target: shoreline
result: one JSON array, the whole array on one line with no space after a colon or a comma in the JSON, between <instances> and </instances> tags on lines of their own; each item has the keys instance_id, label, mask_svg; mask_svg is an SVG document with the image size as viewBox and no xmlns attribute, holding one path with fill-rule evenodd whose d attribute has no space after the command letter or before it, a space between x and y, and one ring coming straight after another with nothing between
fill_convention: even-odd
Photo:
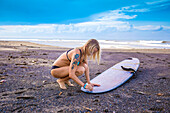
<instances>
[{"instance_id":1,"label":"shoreline","mask_svg":"<svg viewBox=\"0 0 170 113\"><path fill-rule=\"evenodd\" d=\"M0 41L0 86L0 112L30 112L28 113L36 112L40 113L59 112L100 112L98 113L107 112L125 113L127 112L131 113L143 112L147 113L156 112L169 112L169 103L170 95L169 91L170 69L169 71L170 63L169 50L138 50L102 49L101 60L98 66L96 62L88 61L90 73L90 79L92 79L112 66L121 61L127 58L132 57L137 57L140 61L140 66L136 74L125 83L116 89L102 94L89 94L85 93L80 90L81 87L72 80L70 81L76 86L72 87L67 86L67 90L62 90L56 82L57 78L52 77L50 74L51 67L54 61L64 52L70 48L64 48L44 45L32 43L31 42L9 41L4 42ZM86 78L84 74L78 77L84 83L86 83Z\"/></svg>"},{"instance_id":2,"label":"shoreline","mask_svg":"<svg viewBox=\"0 0 170 113\"><path fill-rule=\"evenodd\" d=\"M36 43L27 41L0 41L0 51L7 50L23 50L24 47L28 49L47 49L56 50L54 49L61 50L67 50L70 48L66 47L62 47L49 45L41 44ZM121 49L109 48L111 49L107 48L103 48L105 49L102 49L102 51L106 51L108 52L112 51L113 52L134 52L149 53L163 53L170 54L170 49L137 49L139 48L133 49Z\"/></svg>"}]
</instances>

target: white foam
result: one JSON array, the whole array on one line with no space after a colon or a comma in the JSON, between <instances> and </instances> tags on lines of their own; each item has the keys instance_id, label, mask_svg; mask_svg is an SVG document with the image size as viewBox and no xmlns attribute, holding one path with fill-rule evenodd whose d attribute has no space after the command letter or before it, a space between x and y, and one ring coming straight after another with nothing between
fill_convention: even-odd
<instances>
[{"instance_id":1,"label":"white foam","mask_svg":"<svg viewBox=\"0 0 170 113\"><path fill-rule=\"evenodd\" d=\"M148 41L144 40L138 41L122 41L106 40L98 40L100 44L101 48L110 49L156 49L154 48L159 49L170 49L170 44L168 43L163 43L163 41L156 41L152 40ZM11 41L28 41L37 43L41 44L57 46L63 47L67 47L71 48L83 46L87 41L88 40L63 40L57 39L51 40L53 39L48 40L44 39L0 39L0 40Z\"/></svg>"}]
</instances>

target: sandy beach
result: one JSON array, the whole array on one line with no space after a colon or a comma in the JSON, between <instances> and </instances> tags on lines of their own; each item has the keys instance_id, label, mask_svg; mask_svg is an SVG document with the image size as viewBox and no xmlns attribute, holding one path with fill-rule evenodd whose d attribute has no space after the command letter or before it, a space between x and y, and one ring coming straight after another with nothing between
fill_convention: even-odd
<instances>
[{"instance_id":1,"label":"sandy beach","mask_svg":"<svg viewBox=\"0 0 170 113\"><path fill-rule=\"evenodd\" d=\"M124 84L116 89L106 93L100 94L88 94L81 91L79 87L75 82L71 81L76 87L66 87L69 89L65 90L60 89L56 81L57 79L50 75L50 71L52 64L57 58L61 54L69 48L64 48L52 46L38 44L29 42L13 41L0 41L0 112L26 112L30 113L35 112L40 113L75 112L95 112L99 113L104 112L114 113L112 112L121 113L133 113L142 112L149 113L156 112L167 113L170 111L169 106L170 92L169 88L170 84L170 49L103 49L102 52L100 65L89 60L90 74L91 79L95 77L115 64L127 58L131 57L135 57L139 59L141 63L136 75L134 76ZM79 77L85 84L86 80L84 75Z\"/></svg>"}]
</instances>

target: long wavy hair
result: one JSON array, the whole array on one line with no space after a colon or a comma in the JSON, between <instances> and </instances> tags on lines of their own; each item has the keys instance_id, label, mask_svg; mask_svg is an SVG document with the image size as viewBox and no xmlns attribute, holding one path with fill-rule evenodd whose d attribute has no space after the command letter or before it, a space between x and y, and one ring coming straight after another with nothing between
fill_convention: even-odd
<instances>
[{"instance_id":1,"label":"long wavy hair","mask_svg":"<svg viewBox=\"0 0 170 113\"><path fill-rule=\"evenodd\" d=\"M89 40L85 43L83 47L85 52L85 59L87 60L88 55L90 58L91 59L94 61L95 61L97 57L97 62L99 66L100 60L101 51L99 43L96 39L91 39ZM97 51L98 50L97 52L93 53L92 53L96 47Z\"/></svg>"}]
</instances>

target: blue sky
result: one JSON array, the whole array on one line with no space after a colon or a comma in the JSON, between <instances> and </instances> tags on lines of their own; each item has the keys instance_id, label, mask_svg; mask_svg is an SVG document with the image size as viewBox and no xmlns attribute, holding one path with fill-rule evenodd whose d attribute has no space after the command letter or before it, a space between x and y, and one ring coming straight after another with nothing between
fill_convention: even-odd
<instances>
[{"instance_id":1,"label":"blue sky","mask_svg":"<svg viewBox=\"0 0 170 113\"><path fill-rule=\"evenodd\" d=\"M99 39L120 40L169 40L170 34L170 13L169 15L170 7L170 0L0 0L0 37L23 38L36 38L40 37L46 39L46 38L73 39L86 39L90 37Z\"/></svg>"}]
</instances>

